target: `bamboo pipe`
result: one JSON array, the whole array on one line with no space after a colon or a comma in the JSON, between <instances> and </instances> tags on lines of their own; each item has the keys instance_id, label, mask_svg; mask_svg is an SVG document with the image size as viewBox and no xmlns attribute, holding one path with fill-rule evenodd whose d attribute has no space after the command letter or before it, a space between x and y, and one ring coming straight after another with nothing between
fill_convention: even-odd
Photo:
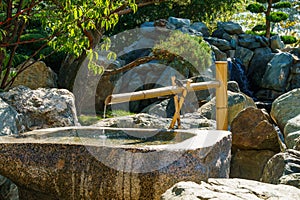
<instances>
[{"instance_id":1,"label":"bamboo pipe","mask_svg":"<svg viewBox=\"0 0 300 200\"><path fill-rule=\"evenodd\" d=\"M108 96L105 100L105 105L108 105L132 101L147 99L164 96L173 95L178 94L183 92L184 88L176 86L168 86L166 87L158 88L147 90L134 92L117 94L113 94ZM220 87L220 82L218 81L208 81L206 82L193 83L187 88L189 92L190 91L206 90L207 89Z\"/></svg>"},{"instance_id":2,"label":"bamboo pipe","mask_svg":"<svg viewBox=\"0 0 300 200\"><path fill-rule=\"evenodd\" d=\"M227 61L216 61L216 80L220 81L220 87L216 87L216 116L217 130L228 130L228 103L227 84Z\"/></svg>"}]
</instances>

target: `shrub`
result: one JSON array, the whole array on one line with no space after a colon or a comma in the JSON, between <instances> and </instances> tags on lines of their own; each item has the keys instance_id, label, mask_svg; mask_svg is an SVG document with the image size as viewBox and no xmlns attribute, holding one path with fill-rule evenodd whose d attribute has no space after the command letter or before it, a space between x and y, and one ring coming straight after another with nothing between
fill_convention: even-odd
<instances>
[{"instance_id":1,"label":"shrub","mask_svg":"<svg viewBox=\"0 0 300 200\"><path fill-rule=\"evenodd\" d=\"M281 39L284 44L292 44L297 42L297 38L293 36L281 36Z\"/></svg>"},{"instance_id":2,"label":"shrub","mask_svg":"<svg viewBox=\"0 0 300 200\"><path fill-rule=\"evenodd\" d=\"M171 33L169 37L165 40L161 41L161 43L154 46L153 53L157 55L160 55L162 60L167 60L169 65L179 70L179 71L187 67L194 74L198 74L208 68L212 64L211 47L203 39L202 37L196 36L192 36L188 34L185 34L179 31L176 31Z\"/></svg>"}]
</instances>

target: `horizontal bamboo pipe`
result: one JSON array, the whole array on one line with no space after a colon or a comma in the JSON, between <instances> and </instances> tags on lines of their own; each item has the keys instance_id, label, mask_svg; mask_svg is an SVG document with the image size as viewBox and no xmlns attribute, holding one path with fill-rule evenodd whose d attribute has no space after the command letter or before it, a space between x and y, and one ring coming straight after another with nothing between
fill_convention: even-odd
<instances>
[{"instance_id":1,"label":"horizontal bamboo pipe","mask_svg":"<svg viewBox=\"0 0 300 200\"><path fill-rule=\"evenodd\" d=\"M178 94L183 92L184 88L176 86L168 86L166 87L158 88L147 90L134 92L117 94L113 94L108 96L105 101L105 105L108 105L132 101L147 99L154 98L162 96L165 96ZM218 81L208 81L206 82L193 83L189 85L191 86L186 88L189 91L195 91L208 89L212 88L216 88L220 87L220 82Z\"/></svg>"}]
</instances>

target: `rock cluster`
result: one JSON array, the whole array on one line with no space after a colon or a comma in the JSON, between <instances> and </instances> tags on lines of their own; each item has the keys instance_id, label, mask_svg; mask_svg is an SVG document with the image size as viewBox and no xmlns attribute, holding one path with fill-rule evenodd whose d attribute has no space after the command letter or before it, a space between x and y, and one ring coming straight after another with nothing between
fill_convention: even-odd
<instances>
[{"instance_id":1,"label":"rock cluster","mask_svg":"<svg viewBox=\"0 0 300 200\"><path fill-rule=\"evenodd\" d=\"M241 26L232 22L219 22L216 30L213 32L211 37L205 38L211 45L215 46L214 50L217 60L223 60L227 57L236 58L241 60L252 90L254 91L254 96L258 99L265 100L273 100L282 94L292 89L300 87L299 77L300 79L299 64L299 58L297 53L297 49L283 49L284 45L280 40L279 36L274 36L269 39L264 37L246 34L243 32Z\"/></svg>"},{"instance_id":2,"label":"rock cluster","mask_svg":"<svg viewBox=\"0 0 300 200\"><path fill-rule=\"evenodd\" d=\"M0 116L4 116L4 131L8 133L16 133L28 130L38 129L43 128L54 127L71 126L78 125L78 121L76 111L73 94L67 90L54 88L52 89L40 88L36 90L32 90L24 86L19 86L12 89L7 92L0 93L0 101L1 105Z\"/></svg>"},{"instance_id":3,"label":"rock cluster","mask_svg":"<svg viewBox=\"0 0 300 200\"><path fill-rule=\"evenodd\" d=\"M198 184L194 182L180 182L176 184L171 188L164 193L161 198L163 200L184 200L189 199L194 200L198 199L215 200L233 199L238 200L248 199L255 200L273 199L284 200L292 200L300 198L300 189L291 186L283 185L275 185L263 183L256 181L251 181L243 179L210 179L206 182L202 182Z\"/></svg>"}]
</instances>

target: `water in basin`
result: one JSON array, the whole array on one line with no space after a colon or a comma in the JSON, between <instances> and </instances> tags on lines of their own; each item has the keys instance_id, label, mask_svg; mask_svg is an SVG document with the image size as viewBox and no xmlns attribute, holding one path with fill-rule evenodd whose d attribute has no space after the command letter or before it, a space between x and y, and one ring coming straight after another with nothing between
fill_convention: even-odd
<instances>
[{"instance_id":1,"label":"water in basin","mask_svg":"<svg viewBox=\"0 0 300 200\"><path fill-rule=\"evenodd\" d=\"M111 128L107 129L92 128L88 129L82 129L78 128L68 128L63 130L51 131L51 132L44 129L43 132L38 130L21 135L24 140L29 140L34 141L32 139L45 142L46 143L63 143L82 144L106 146L120 146L124 145L128 146L132 145L136 146L172 144L179 143L188 139L196 135L192 133L180 132L170 130L160 129L162 130L154 129L115 129Z\"/></svg>"}]
</instances>

